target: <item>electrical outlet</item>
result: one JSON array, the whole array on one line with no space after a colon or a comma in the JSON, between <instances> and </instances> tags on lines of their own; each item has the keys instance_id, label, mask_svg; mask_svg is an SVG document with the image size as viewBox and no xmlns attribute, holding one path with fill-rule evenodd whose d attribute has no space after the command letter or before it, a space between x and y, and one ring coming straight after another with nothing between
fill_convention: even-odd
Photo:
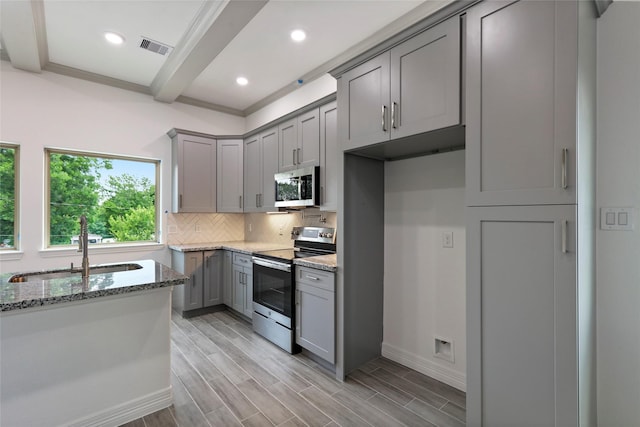
<instances>
[{"instance_id":1,"label":"electrical outlet","mask_svg":"<svg viewBox=\"0 0 640 427\"><path fill-rule=\"evenodd\" d=\"M442 247L445 248L452 248L454 247L453 240L453 232L451 231L446 231L442 233Z\"/></svg>"}]
</instances>

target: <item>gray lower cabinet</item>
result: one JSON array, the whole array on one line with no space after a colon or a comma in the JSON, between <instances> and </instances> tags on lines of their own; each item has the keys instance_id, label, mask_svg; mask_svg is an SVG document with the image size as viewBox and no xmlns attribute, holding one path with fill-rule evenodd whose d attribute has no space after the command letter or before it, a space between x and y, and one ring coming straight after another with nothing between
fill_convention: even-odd
<instances>
[{"instance_id":1,"label":"gray lower cabinet","mask_svg":"<svg viewBox=\"0 0 640 427\"><path fill-rule=\"evenodd\" d=\"M172 301L172 308L183 315L189 311L219 305L223 303L222 295L223 291L222 284L222 251L206 251L186 252L172 251L172 268L181 273L190 276L190 280L183 285L175 286L173 290Z\"/></svg>"},{"instance_id":2,"label":"gray lower cabinet","mask_svg":"<svg viewBox=\"0 0 640 427\"><path fill-rule=\"evenodd\" d=\"M335 278L334 273L300 266L296 266L296 318L295 335L296 343L316 355L331 363L335 363Z\"/></svg>"},{"instance_id":3,"label":"gray lower cabinet","mask_svg":"<svg viewBox=\"0 0 640 427\"><path fill-rule=\"evenodd\" d=\"M231 308L240 313L250 318L252 317L253 307L253 267L250 255L238 253L233 253L233 262L232 267L233 275Z\"/></svg>"},{"instance_id":4,"label":"gray lower cabinet","mask_svg":"<svg viewBox=\"0 0 640 427\"><path fill-rule=\"evenodd\" d=\"M341 139L344 149L349 150L434 130L461 124L460 103L461 48L460 37L461 22L459 16L454 16L358 66L344 73L338 81L338 105Z\"/></svg>"},{"instance_id":5,"label":"gray lower cabinet","mask_svg":"<svg viewBox=\"0 0 640 427\"><path fill-rule=\"evenodd\" d=\"M233 252L227 250L223 251L222 263L223 281L223 303L231 308L233 299L232 297L233 287Z\"/></svg>"},{"instance_id":6,"label":"gray lower cabinet","mask_svg":"<svg viewBox=\"0 0 640 427\"><path fill-rule=\"evenodd\" d=\"M468 346L467 389L467 426L517 426L526 420L527 425L552 426L578 426L578 406L579 384L578 376L578 311L576 209L575 205L553 206L468 207L467 238L467 342Z\"/></svg>"}]
</instances>

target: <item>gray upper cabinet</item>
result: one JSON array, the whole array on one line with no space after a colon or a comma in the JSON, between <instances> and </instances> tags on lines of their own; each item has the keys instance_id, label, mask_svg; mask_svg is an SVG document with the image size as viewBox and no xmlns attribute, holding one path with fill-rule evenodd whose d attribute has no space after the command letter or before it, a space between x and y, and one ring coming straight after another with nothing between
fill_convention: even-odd
<instances>
[{"instance_id":1,"label":"gray upper cabinet","mask_svg":"<svg viewBox=\"0 0 640 427\"><path fill-rule=\"evenodd\" d=\"M388 112L390 96L389 73L389 53L384 53L343 74L339 80L338 87L338 96L339 124L342 136L343 149L348 150L389 140L389 129L386 123Z\"/></svg>"},{"instance_id":2,"label":"gray upper cabinet","mask_svg":"<svg viewBox=\"0 0 640 427\"><path fill-rule=\"evenodd\" d=\"M457 125L461 123L460 104L461 49L460 32L460 17L454 16L448 20L432 27L368 61L344 73L339 80L338 93L341 132L345 151L404 137Z\"/></svg>"},{"instance_id":3,"label":"gray upper cabinet","mask_svg":"<svg viewBox=\"0 0 640 427\"><path fill-rule=\"evenodd\" d=\"M467 168L466 177L467 205L576 204L576 168L578 45L578 29L575 3L568 1L521 1L508 4L503 2L487 2L470 9L467 14L466 155Z\"/></svg>"},{"instance_id":4,"label":"gray upper cabinet","mask_svg":"<svg viewBox=\"0 0 640 427\"><path fill-rule=\"evenodd\" d=\"M460 34L460 18L457 16L431 28L394 48L390 52L391 101L388 119L391 139L395 139L456 125L460 123L460 75L461 71L460 52L461 47Z\"/></svg>"},{"instance_id":5,"label":"gray upper cabinet","mask_svg":"<svg viewBox=\"0 0 640 427\"><path fill-rule=\"evenodd\" d=\"M275 192L273 184L274 174L278 172L278 128L274 127L257 135L245 139L244 144L244 195L245 199L244 208L244 212L262 212L275 210Z\"/></svg>"},{"instance_id":6,"label":"gray upper cabinet","mask_svg":"<svg viewBox=\"0 0 640 427\"><path fill-rule=\"evenodd\" d=\"M176 213L191 212L216 212L216 155L217 151L215 139L179 133L173 130L168 133L172 138L172 212Z\"/></svg>"},{"instance_id":7,"label":"gray upper cabinet","mask_svg":"<svg viewBox=\"0 0 640 427\"><path fill-rule=\"evenodd\" d=\"M320 210L337 211L337 178L338 174L337 165L338 161L337 142L337 104L335 101L328 104L321 106L319 110L320 124L320 197L321 201L320 206Z\"/></svg>"},{"instance_id":8,"label":"gray upper cabinet","mask_svg":"<svg viewBox=\"0 0 640 427\"><path fill-rule=\"evenodd\" d=\"M243 140L219 140L217 147L217 212L243 212Z\"/></svg>"},{"instance_id":9,"label":"gray upper cabinet","mask_svg":"<svg viewBox=\"0 0 640 427\"><path fill-rule=\"evenodd\" d=\"M261 159L262 151L260 145L259 135L254 135L244 140L244 163L243 167L244 171L244 212L259 212L259 199L262 188L262 177L261 173L262 163Z\"/></svg>"},{"instance_id":10,"label":"gray upper cabinet","mask_svg":"<svg viewBox=\"0 0 640 427\"><path fill-rule=\"evenodd\" d=\"M278 167L280 172L318 165L320 153L319 126L319 110L316 108L278 125L279 147L279 162Z\"/></svg>"}]
</instances>

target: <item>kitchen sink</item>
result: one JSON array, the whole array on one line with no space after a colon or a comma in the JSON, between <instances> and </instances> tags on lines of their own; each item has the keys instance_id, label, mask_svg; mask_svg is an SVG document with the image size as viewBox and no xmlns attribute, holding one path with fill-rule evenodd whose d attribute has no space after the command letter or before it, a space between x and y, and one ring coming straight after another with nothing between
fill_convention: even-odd
<instances>
[{"instance_id":1,"label":"kitchen sink","mask_svg":"<svg viewBox=\"0 0 640 427\"><path fill-rule=\"evenodd\" d=\"M18 283L32 281L37 281L58 279L77 276L81 277L82 273L81 269L77 268L69 268L71 269L60 270L49 272L40 272L16 274L9 278L9 283ZM112 273L142 269L141 265L133 263L126 263L124 264L101 265L90 267L89 274L92 275Z\"/></svg>"}]
</instances>

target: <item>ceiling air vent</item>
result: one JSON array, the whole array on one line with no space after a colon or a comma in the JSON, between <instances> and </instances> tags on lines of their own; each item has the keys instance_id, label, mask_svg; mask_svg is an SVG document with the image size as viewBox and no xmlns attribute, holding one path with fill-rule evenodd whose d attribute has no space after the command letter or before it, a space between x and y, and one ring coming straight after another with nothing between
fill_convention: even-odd
<instances>
[{"instance_id":1,"label":"ceiling air vent","mask_svg":"<svg viewBox=\"0 0 640 427\"><path fill-rule=\"evenodd\" d=\"M142 36L139 45L140 48L165 56L169 54L173 48L171 46L158 42L146 37Z\"/></svg>"}]
</instances>

